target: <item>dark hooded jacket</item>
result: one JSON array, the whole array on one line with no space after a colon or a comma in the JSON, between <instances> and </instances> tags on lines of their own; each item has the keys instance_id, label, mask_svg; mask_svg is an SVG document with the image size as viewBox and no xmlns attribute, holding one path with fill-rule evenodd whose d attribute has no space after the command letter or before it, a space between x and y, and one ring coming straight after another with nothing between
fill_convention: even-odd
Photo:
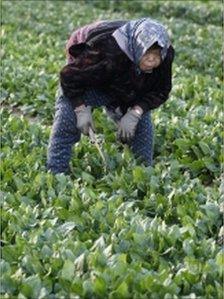
<instances>
[{"instance_id":1,"label":"dark hooded jacket","mask_svg":"<svg viewBox=\"0 0 224 299\"><path fill-rule=\"evenodd\" d=\"M73 32L66 46L67 54L67 65L63 67L60 73L60 81L62 90L65 96L68 97L74 107L78 106L83 103L82 97L86 89L93 87L107 93L112 99L112 105L115 107L120 106L124 114L129 107L136 105L141 106L144 112L157 108L167 100L172 87L172 64L174 57L174 50L172 44L168 47L166 56L159 67L155 68L152 73L145 73L137 71L136 65L120 48L116 40L112 35L114 31L127 23L129 21L102 21L87 25Z\"/></svg>"}]
</instances>

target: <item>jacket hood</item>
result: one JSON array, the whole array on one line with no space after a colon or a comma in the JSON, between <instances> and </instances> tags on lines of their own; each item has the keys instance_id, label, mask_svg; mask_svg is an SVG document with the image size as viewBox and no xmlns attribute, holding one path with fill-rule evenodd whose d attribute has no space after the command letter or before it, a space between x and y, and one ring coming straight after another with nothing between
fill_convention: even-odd
<instances>
[{"instance_id":1,"label":"jacket hood","mask_svg":"<svg viewBox=\"0 0 224 299\"><path fill-rule=\"evenodd\" d=\"M138 66L139 63L142 57L149 48L156 42L162 47L161 54L162 60L164 60L167 54L167 50L171 44L168 34L164 26L158 22L152 19L148 18L143 18L136 20L132 20L127 23L116 30L114 32L112 35L114 37L122 51L125 52L128 57Z\"/></svg>"}]
</instances>

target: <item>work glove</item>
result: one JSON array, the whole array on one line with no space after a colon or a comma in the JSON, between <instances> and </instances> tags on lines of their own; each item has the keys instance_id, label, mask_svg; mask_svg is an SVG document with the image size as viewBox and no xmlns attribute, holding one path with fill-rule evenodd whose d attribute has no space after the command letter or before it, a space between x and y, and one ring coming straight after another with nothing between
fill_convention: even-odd
<instances>
[{"instance_id":1,"label":"work glove","mask_svg":"<svg viewBox=\"0 0 224 299\"><path fill-rule=\"evenodd\" d=\"M91 127L93 131L95 131L93 122L91 110L91 106L88 106L82 105L78 107L75 110L76 115L77 119L77 128L85 135L89 135L89 128Z\"/></svg>"},{"instance_id":2,"label":"work glove","mask_svg":"<svg viewBox=\"0 0 224 299\"><path fill-rule=\"evenodd\" d=\"M118 138L121 142L125 143L129 143L133 138L135 134L136 129L139 119L140 121L141 115L133 109L130 109L121 119L118 125Z\"/></svg>"}]
</instances>

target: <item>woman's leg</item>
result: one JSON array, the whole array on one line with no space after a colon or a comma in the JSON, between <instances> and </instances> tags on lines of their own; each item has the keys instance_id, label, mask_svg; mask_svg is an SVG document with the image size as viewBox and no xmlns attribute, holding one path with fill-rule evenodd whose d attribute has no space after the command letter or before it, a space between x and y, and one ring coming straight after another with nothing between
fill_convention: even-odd
<instances>
[{"instance_id":1,"label":"woman's leg","mask_svg":"<svg viewBox=\"0 0 224 299\"><path fill-rule=\"evenodd\" d=\"M153 126L151 120L151 116L150 112L144 114L138 124L134 138L131 142L130 144L130 148L131 148L136 157L140 157L140 159L144 161L147 166L152 166L153 160ZM106 111L108 115L114 122L118 124L122 116L123 116L121 111L119 107L115 109L109 105L106 107Z\"/></svg>"},{"instance_id":2,"label":"woman's leg","mask_svg":"<svg viewBox=\"0 0 224 299\"><path fill-rule=\"evenodd\" d=\"M151 120L151 116L150 112L144 113L138 124L134 138L131 143L131 148L133 152L136 156L141 158L145 163L148 166L152 166L153 156L153 126Z\"/></svg>"},{"instance_id":3,"label":"woman's leg","mask_svg":"<svg viewBox=\"0 0 224 299\"><path fill-rule=\"evenodd\" d=\"M150 112L144 114L138 124L134 138L131 142L130 144L130 148L131 148L136 157L140 157L140 159L144 161L147 166L152 166L153 158L153 126L151 120L151 116ZM106 107L106 111L108 115L114 122L118 124L122 116L123 116L121 111L119 108L115 109L109 105L110 106Z\"/></svg>"},{"instance_id":4,"label":"woman's leg","mask_svg":"<svg viewBox=\"0 0 224 299\"><path fill-rule=\"evenodd\" d=\"M71 155L72 146L80 140L81 133L76 126L76 115L72 106L69 100L63 96L60 91L56 104L56 112L49 142L47 158L47 168L51 170L54 173L68 172L69 168L69 163ZM142 157L147 165L152 165L153 149L153 127L151 122L150 113L145 113L139 122L137 128L133 141L131 143L131 149L137 157ZM99 91L94 89L90 89L85 92L83 97L85 104L94 107L105 106L110 109L111 98ZM113 116L114 121L118 121L122 115L120 111L116 111L115 120Z\"/></svg>"},{"instance_id":5,"label":"woman's leg","mask_svg":"<svg viewBox=\"0 0 224 299\"><path fill-rule=\"evenodd\" d=\"M75 143L79 141L81 135L80 130L77 129L76 124L77 124L76 115L72 106L68 98L64 97L60 89L55 106L56 110L53 125L49 142L47 157L47 169L54 173L65 173L69 171L69 162L71 157L72 147ZM110 102L110 98L98 91L92 89L88 89L85 93L83 97L85 104L94 107L105 106Z\"/></svg>"},{"instance_id":6,"label":"woman's leg","mask_svg":"<svg viewBox=\"0 0 224 299\"><path fill-rule=\"evenodd\" d=\"M76 127L76 116L71 104L70 101L61 94L60 93L56 101L55 110L56 110L53 125L49 142L47 157L47 169L51 170L51 172L56 173L65 173L69 171L69 168L68 168L71 155L72 147L74 143L80 141L80 131Z\"/></svg>"}]
</instances>

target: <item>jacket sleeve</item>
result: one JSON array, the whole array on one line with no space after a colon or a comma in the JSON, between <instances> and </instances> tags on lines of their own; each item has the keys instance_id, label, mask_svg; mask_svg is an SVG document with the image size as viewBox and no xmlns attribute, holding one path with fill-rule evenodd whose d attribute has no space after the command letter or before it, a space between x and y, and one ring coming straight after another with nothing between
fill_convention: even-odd
<instances>
[{"instance_id":1,"label":"jacket sleeve","mask_svg":"<svg viewBox=\"0 0 224 299\"><path fill-rule=\"evenodd\" d=\"M99 88L107 84L111 79L113 64L112 60L106 56L102 54L102 51L96 51L92 48L84 44L80 44L70 49L70 53L74 56L74 62L64 66L60 72L60 82L63 94L71 101L73 106L76 107L84 103L83 96L86 90L87 89L92 87L95 88ZM84 45L84 49L82 48Z\"/></svg>"},{"instance_id":2,"label":"jacket sleeve","mask_svg":"<svg viewBox=\"0 0 224 299\"><path fill-rule=\"evenodd\" d=\"M84 103L82 97L86 89L90 87L99 87L106 83L109 78L108 78L110 66L110 61L105 58L100 58L98 59L89 53L87 55L83 55L80 59L75 61L74 63L68 64L61 69L60 74L60 82L63 93L71 102L74 108Z\"/></svg>"},{"instance_id":3,"label":"jacket sleeve","mask_svg":"<svg viewBox=\"0 0 224 299\"><path fill-rule=\"evenodd\" d=\"M137 103L143 110L145 112L157 108L162 104L169 98L169 94L172 88L172 65L175 53L175 52L172 46L170 46L169 50L168 48L168 53L160 70L158 81L156 85L154 90L146 91L141 97L141 101Z\"/></svg>"},{"instance_id":4,"label":"jacket sleeve","mask_svg":"<svg viewBox=\"0 0 224 299\"><path fill-rule=\"evenodd\" d=\"M108 84L112 80L112 76L114 67L113 58L115 54L105 53L102 51L103 45L94 46L90 46L85 43L80 43L73 46L69 48L69 53L73 58L73 62L68 64L61 69L60 74L60 82L61 86L64 96L68 97L72 103L74 107L76 107L84 103L82 97L87 89L90 87L97 88L102 88ZM104 39L101 38L102 44L104 41ZM108 44L108 39L104 42Z\"/></svg>"}]
</instances>

